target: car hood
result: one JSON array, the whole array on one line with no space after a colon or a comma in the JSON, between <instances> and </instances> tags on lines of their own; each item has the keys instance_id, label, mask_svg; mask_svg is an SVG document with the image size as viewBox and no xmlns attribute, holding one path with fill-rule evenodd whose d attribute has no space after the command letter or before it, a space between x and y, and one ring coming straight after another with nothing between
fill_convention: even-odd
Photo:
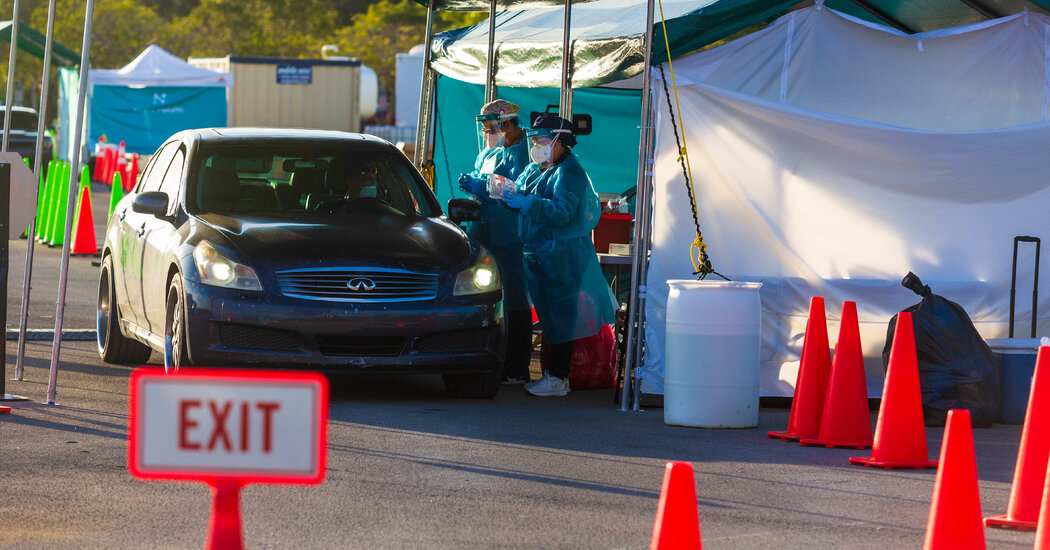
<instances>
[{"instance_id":1,"label":"car hood","mask_svg":"<svg viewBox=\"0 0 1050 550\"><path fill-rule=\"evenodd\" d=\"M307 218L282 220L244 217L231 217L219 214L203 214L198 218L224 236L251 263L262 262L288 264L323 260L327 265L333 262L357 262L364 261L390 265L410 265L440 268L464 265L471 259L472 251L467 237L457 226L441 218L409 217L386 215L365 215L343 222L312 220Z\"/></svg>"}]
</instances>

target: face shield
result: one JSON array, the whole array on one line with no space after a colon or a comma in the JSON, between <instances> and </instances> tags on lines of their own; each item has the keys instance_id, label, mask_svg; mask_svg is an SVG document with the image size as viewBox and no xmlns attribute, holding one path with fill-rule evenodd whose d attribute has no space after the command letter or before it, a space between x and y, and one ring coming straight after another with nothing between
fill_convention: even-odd
<instances>
[{"instance_id":1,"label":"face shield","mask_svg":"<svg viewBox=\"0 0 1050 550\"><path fill-rule=\"evenodd\" d=\"M563 132L570 133L569 130L552 129L543 128L539 129L530 129L527 135L531 142L531 146L529 152L530 159L535 163L543 166L551 163L553 146L558 133Z\"/></svg>"},{"instance_id":2,"label":"face shield","mask_svg":"<svg viewBox=\"0 0 1050 550\"><path fill-rule=\"evenodd\" d=\"M479 152L499 146L502 142L505 134L504 121L512 118L516 118L516 115L493 113L489 113L476 116L476 121Z\"/></svg>"}]
</instances>

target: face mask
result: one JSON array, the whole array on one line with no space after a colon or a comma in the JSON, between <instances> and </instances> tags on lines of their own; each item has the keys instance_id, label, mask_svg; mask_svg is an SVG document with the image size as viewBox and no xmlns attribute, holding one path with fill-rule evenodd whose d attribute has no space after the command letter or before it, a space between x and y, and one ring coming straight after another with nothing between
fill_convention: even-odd
<instances>
[{"instance_id":1,"label":"face mask","mask_svg":"<svg viewBox=\"0 0 1050 550\"><path fill-rule=\"evenodd\" d=\"M533 145L530 149L529 155L531 160L537 164L542 165L551 161L551 157L553 145L553 141L544 146Z\"/></svg>"}]
</instances>

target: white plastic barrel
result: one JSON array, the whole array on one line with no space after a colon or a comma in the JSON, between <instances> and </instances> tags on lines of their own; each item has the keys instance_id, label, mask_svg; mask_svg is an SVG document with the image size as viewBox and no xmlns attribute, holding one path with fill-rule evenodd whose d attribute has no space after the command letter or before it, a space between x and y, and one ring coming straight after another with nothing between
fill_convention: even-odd
<instances>
[{"instance_id":1,"label":"white plastic barrel","mask_svg":"<svg viewBox=\"0 0 1050 550\"><path fill-rule=\"evenodd\" d=\"M757 426L759 405L759 361L761 308L759 294L761 283L682 280L669 280L669 293L666 314L664 406L664 419L666 424L696 427L723 428L743 428Z\"/></svg>"}]
</instances>

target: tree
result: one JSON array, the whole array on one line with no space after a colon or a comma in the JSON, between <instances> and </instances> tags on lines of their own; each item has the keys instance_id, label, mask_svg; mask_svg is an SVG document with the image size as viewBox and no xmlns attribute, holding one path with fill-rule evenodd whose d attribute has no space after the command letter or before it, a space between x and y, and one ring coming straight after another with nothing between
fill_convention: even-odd
<instances>
[{"instance_id":1,"label":"tree","mask_svg":"<svg viewBox=\"0 0 1050 550\"><path fill-rule=\"evenodd\" d=\"M204 0L188 16L176 19L169 28L168 40L173 52L183 57L194 56L212 57L229 55L291 57L318 57L325 42L322 37L330 36L336 28L336 13L330 0Z\"/></svg>"},{"instance_id":2,"label":"tree","mask_svg":"<svg viewBox=\"0 0 1050 550\"><path fill-rule=\"evenodd\" d=\"M425 36L426 8L411 0L383 0L369 6L365 13L353 16L352 24L336 32L333 41L343 53L360 59L363 64L375 70L380 88L392 98L396 64L396 54L408 52L413 46L423 43ZM486 18L487 13L440 12L435 22L435 31L471 24Z\"/></svg>"}]
</instances>

